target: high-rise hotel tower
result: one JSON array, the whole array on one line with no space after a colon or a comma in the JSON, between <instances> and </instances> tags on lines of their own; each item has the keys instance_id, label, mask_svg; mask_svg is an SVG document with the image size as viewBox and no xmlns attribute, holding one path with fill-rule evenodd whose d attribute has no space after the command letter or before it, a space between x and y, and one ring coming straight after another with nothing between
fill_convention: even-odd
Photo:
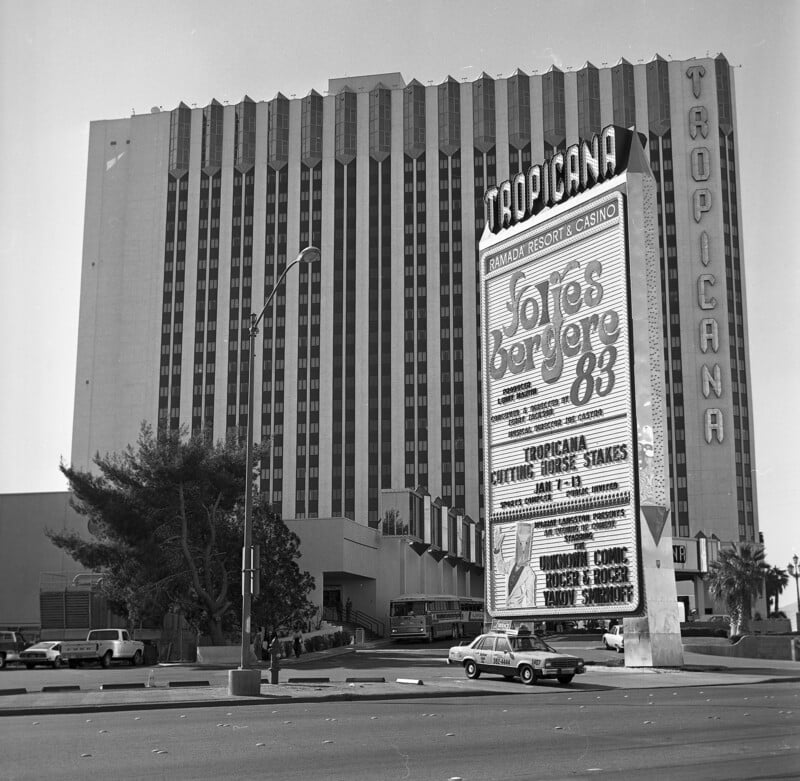
<instances>
[{"instance_id":1,"label":"high-rise hotel tower","mask_svg":"<svg viewBox=\"0 0 800 781\"><path fill-rule=\"evenodd\" d=\"M479 523L482 516L482 441L476 244L484 228L484 192L491 186L614 124L641 132L657 188L672 524L677 576L698 579L717 541L758 539L733 74L724 56L713 58L650 62L530 74L428 84L404 81L399 73L330 80L327 93L225 105L219 102L91 123L72 460L88 467L95 452L116 451L135 441L141 421L223 436L246 425L249 315L259 310L284 268L308 244L322 248L321 263L293 268L264 318L255 356L255 439L272 438L270 457L262 463L261 486L287 519L348 518L365 526L379 526L382 491L420 488Z\"/></svg>"}]
</instances>

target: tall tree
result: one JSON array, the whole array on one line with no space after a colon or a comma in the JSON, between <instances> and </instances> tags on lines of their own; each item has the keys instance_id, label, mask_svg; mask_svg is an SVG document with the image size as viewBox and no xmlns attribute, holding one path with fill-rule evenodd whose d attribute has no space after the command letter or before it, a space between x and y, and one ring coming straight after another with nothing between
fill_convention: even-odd
<instances>
[{"instance_id":1,"label":"tall tree","mask_svg":"<svg viewBox=\"0 0 800 781\"><path fill-rule=\"evenodd\" d=\"M93 539L49 531L48 537L86 567L104 573L102 587L119 611L133 623L144 617L159 619L172 605L180 608L188 621L210 637L213 644L222 644L225 632L240 627L242 521L246 457L244 446L233 438L216 445L203 436L186 437L184 432L173 431L156 434L144 423L136 447L129 446L122 453L95 457L98 475L61 465L73 492L72 506L88 519ZM312 609L307 597L314 580L298 568L299 540L288 532L283 521L260 500L255 503L253 543L260 544L262 561L261 575L264 594L292 595L290 614L300 615ZM263 450L256 446L254 462L259 461Z\"/></svg>"},{"instance_id":2,"label":"tall tree","mask_svg":"<svg viewBox=\"0 0 800 781\"><path fill-rule=\"evenodd\" d=\"M768 567L764 560L764 550L763 546L748 542L732 543L732 547L720 549L718 559L709 565L709 571L706 577L710 593L713 598L725 603L731 619L731 635L738 635L750 620L753 602L765 577Z\"/></svg>"},{"instance_id":3,"label":"tall tree","mask_svg":"<svg viewBox=\"0 0 800 781\"><path fill-rule=\"evenodd\" d=\"M768 608L771 613L777 613L779 608L779 596L788 585L789 579L787 571L776 566L773 566L767 570L765 577L765 586L768 603ZM774 597L774 609L770 607L770 603Z\"/></svg>"},{"instance_id":4,"label":"tall tree","mask_svg":"<svg viewBox=\"0 0 800 781\"><path fill-rule=\"evenodd\" d=\"M314 579L310 574L301 570L296 560L301 557L299 537L288 529L279 516L272 511L262 496L254 499L253 516L253 539L260 549L260 593L253 599L252 612L256 626L264 626L272 629L283 625L290 626L298 622L306 623L316 613L317 607L308 600L308 595L315 587ZM239 552L242 547L239 539Z\"/></svg>"}]
</instances>

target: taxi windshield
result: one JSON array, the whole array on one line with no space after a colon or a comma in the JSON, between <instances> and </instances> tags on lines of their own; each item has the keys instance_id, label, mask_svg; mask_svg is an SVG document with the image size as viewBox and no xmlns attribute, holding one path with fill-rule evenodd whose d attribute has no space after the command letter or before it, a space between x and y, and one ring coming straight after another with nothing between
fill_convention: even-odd
<instances>
[{"instance_id":1,"label":"taxi windshield","mask_svg":"<svg viewBox=\"0 0 800 781\"><path fill-rule=\"evenodd\" d=\"M523 635L521 636L514 636L509 638L513 650L518 651L551 651L550 647L539 637L532 635Z\"/></svg>"}]
</instances>

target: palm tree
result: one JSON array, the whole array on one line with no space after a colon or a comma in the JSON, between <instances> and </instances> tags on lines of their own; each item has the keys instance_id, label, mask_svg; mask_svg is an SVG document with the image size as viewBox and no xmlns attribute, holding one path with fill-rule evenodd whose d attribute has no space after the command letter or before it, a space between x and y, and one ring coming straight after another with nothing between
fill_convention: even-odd
<instances>
[{"instance_id":1,"label":"palm tree","mask_svg":"<svg viewBox=\"0 0 800 781\"><path fill-rule=\"evenodd\" d=\"M773 613L777 613L779 608L779 596L787 586L789 581L789 577L787 571L773 565L765 574L765 588L769 608L769 603L773 597L775 599L774 610L769 611Z\"/></svg>"},{"instance_id":2,"label":"palm tree","mask_svg":"<svg viewBox=\"0 0 800 781\"><path fill-rule=\"evenodd\" d=\"M768 570L768 566L763 559L765 555L763 546L748 542L732 543L730 548L720 549L718 559L709 565L709 571L706 577L710 593L713 599L725 602L731 619L731 635L738 635L750 620L753 601L758 592Z\"/></svg>"}]
</instances>

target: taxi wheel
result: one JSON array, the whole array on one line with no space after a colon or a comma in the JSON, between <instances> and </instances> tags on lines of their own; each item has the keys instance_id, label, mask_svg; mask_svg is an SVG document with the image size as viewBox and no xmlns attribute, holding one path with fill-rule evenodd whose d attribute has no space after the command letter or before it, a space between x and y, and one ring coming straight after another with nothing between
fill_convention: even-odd
<instances>
[{"instance_id":1,"label":"taxi wheel","mask_svg":"<svg viewBox=\"0 0 800 781\"><path fill-rule=\"evenodd\" d=\"M480 671L475 662L469 659L464 665L466 676L470 679L476 679L480 677Z\"/></svg>"},{"instance_id":2,"label":"taxi wheel","mask_svg":"<svg viewBox=\"0 0 800 781\"><path fill-rule=\"evenodd\" d=\"M521 680L523 684L528 685L534 685L536 682L536 676L533 668L527 665L525 665L520 668L519 675Z\"/></svg>"},{"instance_id":3,"label":"taxi wheel","mask_svg":"<svg viewBox=\"0 0 800 781\"><path fill-rule=\"evenodd\" d=\"M61 657L56 657L52 663L53 669L59 669L61 668L63 663Z\"/></svg>"},{"instance_id":4,"label":"taxi wheel","mask_svg":"<svg viewBox=\"0 0 800 781\"><path fill-rule=\"evenodd\" d=\"M569 684L572 680L574 676L572 675L560 675L556 677L560 684Z\"/></svg>"}]
</instances>

